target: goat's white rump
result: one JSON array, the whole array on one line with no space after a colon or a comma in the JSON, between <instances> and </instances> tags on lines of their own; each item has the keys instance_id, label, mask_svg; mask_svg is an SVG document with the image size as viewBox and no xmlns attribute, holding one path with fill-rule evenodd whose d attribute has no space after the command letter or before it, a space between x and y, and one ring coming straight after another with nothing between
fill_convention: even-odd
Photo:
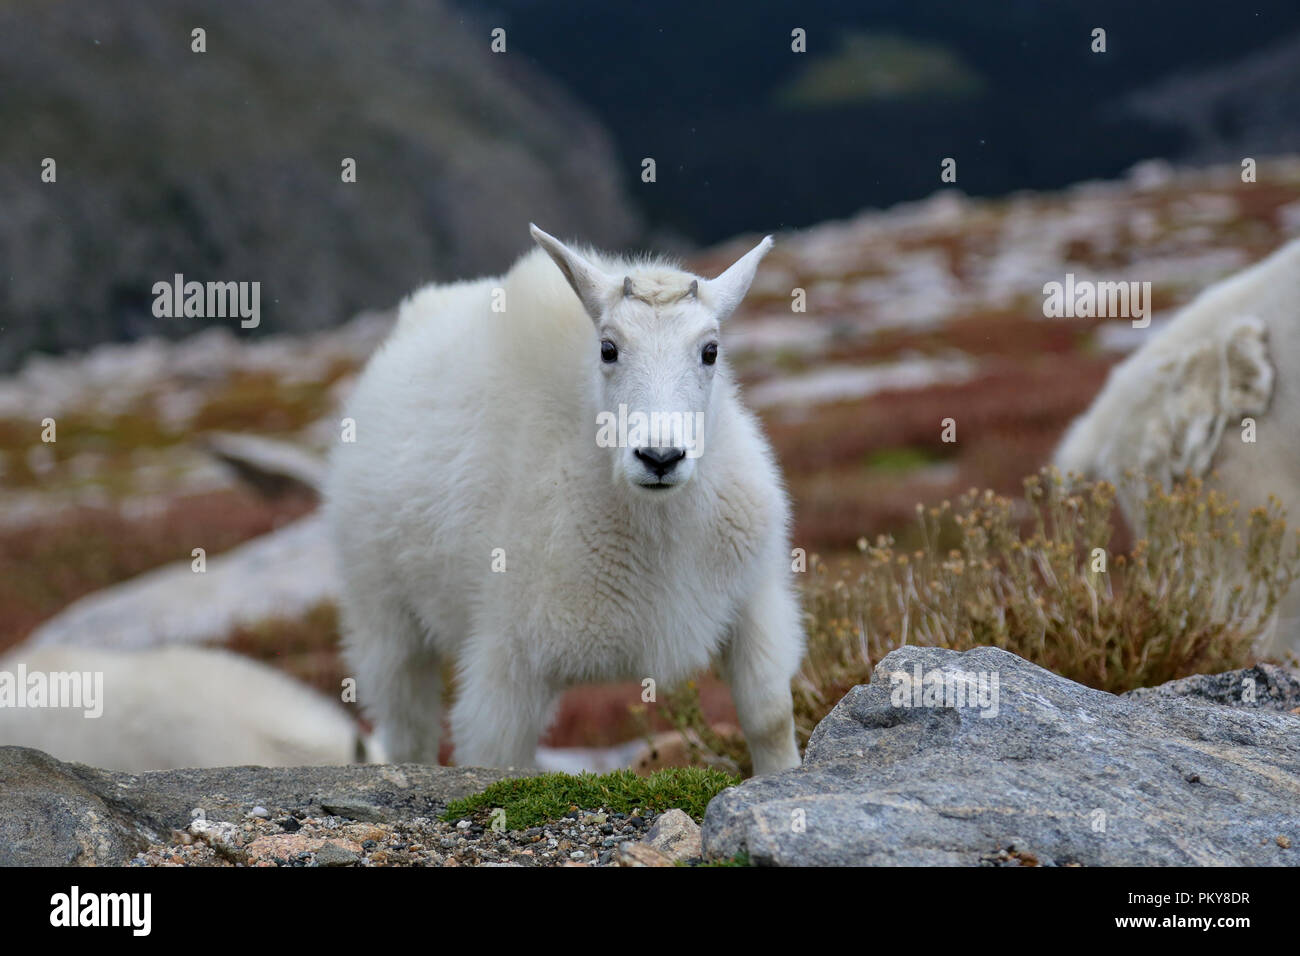
<instances>
[{"instance_id":1,"label":"goat's white rump","mask_svg":"<svg viewBox=\"0 0 1300 956\"><path fill-rule=\"evenodd\" d=\"M1186 471L1201 476L1217 475L1212 484L1246 509L1264 504L1272 493L1287 507L1292 525L1300 518L1300 242L1295 240L1252 267L1205 290L1132 355L1115 367L1090 409L1070 426L1053 460L1060 470L1115 483L1126 519L1141 534L1143 485L1124 481L1126 473L1157 478L1167 487ZM1300 651L1300 594L1292 593L1285 602L1273 635L1259 650L1266 654Z\"/></svg>"},{"instance_id":2,"label":"goat's white rump","mask_svg":"<svg viewBox=\"0 0 1300 956\"><path fill-rule=\"evenodd\" d=\"M220 649L180 646L132 650L112 650L81 646L17 648L0 661L0 745L31 746L62 760L128 772L245 765L278 766L342 765L383 756L366 751L366 743L342 704L260 662Z\"/></svg>"},{"instance_id":3,"label":"goat's white rump","mask_svg":"<svg viewBox=\"0 0 1300 956\"><path fill-rule=\"evenodd\" d=\"M325 500L341 574L345 650L363 707L374 717L383 747L392 760L437 763L444 662L457 670L458 692L449 717L457 764L531 767L538 740L563 689L584 682L631 679L666 688L715 661L729 683L758 773L797 766L790 688L805 646L788 545L789 508L774 457L755 419L742 405L718 340L719 323L743 300L770 237L716 279L706 280L656 260L633 261L572 249L533 226L538 246L504 276L424 288L402 303L397 327L363 372L348 407L356 438L334 449ZM609 426L638 413L691 425L659 434Z\"/></svg>"}]
</instances>

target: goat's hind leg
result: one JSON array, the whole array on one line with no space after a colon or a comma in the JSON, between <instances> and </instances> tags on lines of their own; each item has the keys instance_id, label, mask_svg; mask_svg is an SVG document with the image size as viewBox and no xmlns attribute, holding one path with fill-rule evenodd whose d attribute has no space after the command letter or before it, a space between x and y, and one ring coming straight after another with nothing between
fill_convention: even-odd
<instances>
[{"instance_id":1,"label":"goat's hind leg","mask_svg":"<svg viewBox=\"0 0 1300 956\"><path fill-rule=\"evenodd\" d=\"M358 701L374 722L379 744L387 761L437 765L441 732L442 700L441 660L416 617L401 605L384 605L377 601L365 601L358 607L345 605L345 656L356 678Z\"/></svg>"}]
</instances>

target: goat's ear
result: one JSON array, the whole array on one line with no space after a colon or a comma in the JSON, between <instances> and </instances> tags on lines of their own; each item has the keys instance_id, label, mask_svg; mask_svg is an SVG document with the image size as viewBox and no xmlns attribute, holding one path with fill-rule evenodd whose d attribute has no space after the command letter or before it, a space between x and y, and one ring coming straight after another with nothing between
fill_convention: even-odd
<instances>
[{"instance_id":1,"label":"goat's ear","mask_svg":"<svg viewBox=\"0 0 1300 956\"><path fill-rule=\"evenodd\" d=\"M615 278L605 273L581 255L569 248L559 240L530 223L530 232L536 243L550 255L578 297L584 309L593 321L598 321L612 298L616 290L621 290L621 283Z\"/></svg>"},{"instance_id":2,"label":"goat's ear","mask_svg":"<svg viewBox=\"0 0 1300 956\"><path fill-rule=\"evenodd\" d=\"M704 301L712 307L719 321L731 314L739 305L749 290L760 262L773 245L773 238L769 235L715 279L704 281L700 289L704 294Z\"/></svg>"}]
</instances>

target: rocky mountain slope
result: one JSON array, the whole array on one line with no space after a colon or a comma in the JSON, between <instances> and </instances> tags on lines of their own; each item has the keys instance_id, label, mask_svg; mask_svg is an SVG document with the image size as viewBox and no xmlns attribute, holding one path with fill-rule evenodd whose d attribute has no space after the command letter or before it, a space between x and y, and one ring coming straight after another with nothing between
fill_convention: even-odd
<instances>
[{"instance_id":1,"label":"rocky mountain slope","mask_svg":"<svg viewBox=\"0 0 1300 956\"><path fill-rule=\"evenodd\" d=\"M192 280L261 282L262 331L324 329L366 308L389 306L418 282L501 269L526 245L529 217L559 233L617 246L631 241L639 231L604 131L571 97L519 55L491 53L489 30L441 0L370 0L362 4L180 0L163 5L133 0L110 5L77 0L54 4L0 3L0 123L9 133L0 144L0 370L32 349L55 351L150 334L175 338L201 331L195 320L154 318L152 286L179 273ZM191 30L206 30L206 52L193 52ZM55 159L57 181L42 182L43 159ZM355 183L342 181L343 159L356 160Z\"/></svg>"}]
</instances>

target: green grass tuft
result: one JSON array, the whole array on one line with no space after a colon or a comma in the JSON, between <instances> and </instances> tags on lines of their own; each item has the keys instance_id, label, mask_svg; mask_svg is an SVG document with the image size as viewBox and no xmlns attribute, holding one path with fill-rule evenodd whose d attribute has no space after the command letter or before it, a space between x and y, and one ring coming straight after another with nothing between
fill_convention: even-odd
<instances>
[{"instance_id":1,"label":"green grass tuft","mask_svg":"<svg viewBox=\"0 0 1300 956\"><path fill-rule=\"evenodd\" d=\"M895 473L912 471L935 463L941 460L939 456L926 449L911 447L877 449L867 456L867 467Z\"/></svg>"},{"instance_id":2,"label":"green grass tuft","mask_svg":"<svg viewBox=\"0 0 1300 956\"><path fill-rule=\"evenodd\" d=\"M479 793L450 803L442 819L453 821L498 808L505 809L505 825L514 831L561 819L570 811L603 809L617 813L630 813L635 810L649 814L679 808L700 822L710 800L723 789L738 784L739 779L712 769L690 767L663 769L643 778L630 770L620 770L601 775L586 773L575 775L556 773L498 781Z\"/></svg>"}]
</instances>

